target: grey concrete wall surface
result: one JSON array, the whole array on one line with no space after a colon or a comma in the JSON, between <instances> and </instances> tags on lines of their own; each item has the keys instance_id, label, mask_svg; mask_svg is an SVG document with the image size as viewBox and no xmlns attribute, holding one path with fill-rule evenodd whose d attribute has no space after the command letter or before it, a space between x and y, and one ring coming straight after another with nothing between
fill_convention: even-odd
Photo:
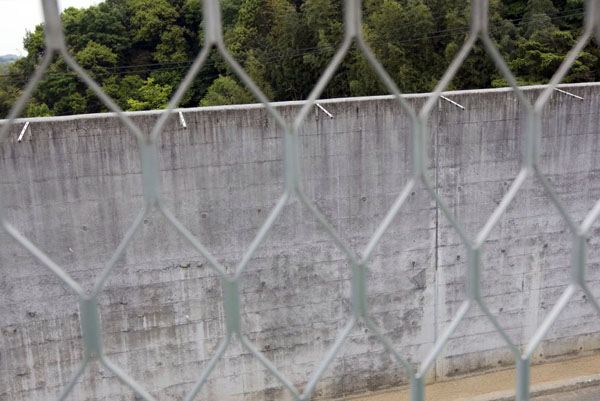
<instances>
[{"instance_id":1,"label":"grey concrete wall surface","mask_svg":"<svg viewBox=\"0 0 600 401\"><path fill-rule=\"evenodd\" d=\"M143 204L137 141L112 114L31 120L31 132L18 144L19 123L12 128L10 139L0 143L0 187L10 223L89 289ZM181 400L192 387L225 331L220 281L205 261L155 212L146 219L108 281L100 301L104 343L108 356L160 400ZM185 110L187 130L173 117L160 139L160 170L166 204L228 269L234 268L283 190L282 134L261 106L248 106ZM292 198L243 275L242 296L243 332L295 385L303 386L350 316L350 269L347 261L305 208ZM360 252L411 175L410 123L397 103L388 97L327 100L322 103L335 117L329 118L315 107L302 128L300 157L305 191L348 242ZM377 248L369 266L369 306L375 321L403 355L416 365L424 358L465 297L465 247L422 186L415 189ZM3 231L0 236L0 401L38 401L55 399L83 357L77 298ZM439 193L471 236L483 225L517 174L521 157L524 117L513 91L502 89L448 93L465 111L443 100L431 117L430 176ZM535 180L530 177L484 246L483 294L486 303L516 343L525 345L568 283L571 244L566 225ZM599 84L564 86L584 101L556 92L544 116L542 167L574 218L579 222L600 196ZM314 398L334 397L406 384L407 376L366 327L358 326L319 382ZM430 371L430 381L503 368L515 363L507 347L478 309L470 311ZM278 400L291 398L257 360L235 341L217 365L198 400ZM600 320L580 293L570 303L535 354L536 363L597 352L600 342ZM99 365L91 363L69 400L135 400L133 393ZM600 296L599 225L589 239L588 278L594 293ZM137 113L131 117L147 133L156 121L156 113ZM300 107L296 102L277 105L290 120ZM525 89L529 99L539 96L540 87ZM409 101L417 108L426 95L413 95Z\"/></svg>"}]
</instances>

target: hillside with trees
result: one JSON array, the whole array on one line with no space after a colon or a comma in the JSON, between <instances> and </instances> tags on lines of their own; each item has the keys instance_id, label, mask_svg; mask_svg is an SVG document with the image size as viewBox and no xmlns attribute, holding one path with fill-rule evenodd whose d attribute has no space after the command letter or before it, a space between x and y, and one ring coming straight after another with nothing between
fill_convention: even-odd
<instances>
[{"instance_id":1,"label":"hillside with trees","mask_svg":"<svg viewBox=\"0 0 600 401\"><path fill-rule=\"evenodd\" d=\"M83 9L68 8L61 14L70 53L124 110L163 109L203 45L201 0L107 0L99 5ZM272 101L305 99L332 57L343 36L343 0L221 0L226 46ZM368 43L404 93L431 91L468 35L469 7L465 0L363 0L363 29ZM582 31L584 12L583 0L490 0L490 30L501 52L522 85L547 83ZM102 112L105 108L58 56L53 62L26 109L26 116L39 116ZM254 102L253 97L218 55L214 52L183 100L182 107ZM41 59L44 51L43 25L39 25L23 39L27 56L7 66L0 76L0 117L5 116ZM322 97L339 97L383 94L387 92L358 50L353 48L324 92ZM460 70L449 89L462 89L506 86L506 83L479 44ZM597 81L600 75L598 46L591 44L581 54L564 82Z\"/></svg>"},{"instance_id":2,"label":"hillside with trees","mask_svg":"<svg viewBox=\"0 0 600 401\"><path fill-rule=\"evenodd\" d=\"M16 55L11 54L8 54L4 55L0 55L0 65L2 64L6 64L11 63L18 59L19 57Z\"/></svg>"}]
</instances>

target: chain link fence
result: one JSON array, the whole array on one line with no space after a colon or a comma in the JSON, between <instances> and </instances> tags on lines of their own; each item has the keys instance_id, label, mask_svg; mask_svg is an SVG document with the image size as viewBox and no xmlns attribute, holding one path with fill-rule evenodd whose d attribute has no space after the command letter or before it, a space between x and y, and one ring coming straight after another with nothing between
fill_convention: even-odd
<instances>
[{"instance_id":1,"label":"chain link fence","mask_svg":"<svg viewBox=\"0 0 600 401\"><path fill-rule=\"evenodd\" d=\"M153 209L157 209L189 244L208 261L221 279L226 323L226 334L185 400L191 401L197 396L235 336L298 401L309 401L318 382L358 323L365 324L377 337L397 362L403 366L410 378L411 401L424 401L425 376L449 339L470 309L479 308L493 325L515 357L517 370L516 397L519 401L530 400L529 376L531 356L576 291L583 291L599 314L600 305L586 284L586 239L594 222L600 214L600 200L587 214L581 223L574 221L539 168L539 156L543 111L551 95L583 49L594 36L600 41L600 0L587 0L583 33L547 86L535 102L528 102L488 32L488 0L472 0L470 31L467 39L439 82L420 110L414 110L402 95L396 84L378 61L363 37L361 23L361 5L359 0L346 0L344 19L345 34L341 45L293 121L288 123L226 49L218 0L203 0L205 44L165 110L161 114L149 135L145 135L140 129L89 76L68 53L63 34L57 0L42 0L45 22L46 52L40 64L0 130L0 138L6 137L11 124L20 113L54 57L58 53L80 78L125 125L138 140L141 160L144 204L91 290L87 291L34 244L18 232L9 222L0 200L0 218L4 230L75 293L79 299L79 313L84 350L82 363L58 399L66 399L90 362L97 360L144 400L151 401L155 398L104 354L98 307L98 299L112 270L147 216ZM263 105L284 133L285 188L279 199L234 270L231 274L166 206L161 196L158 161L157 140L167 122L214 48L240 79ZM411 176L363 250L357 253L339 234L303 191L298 153L298 134L303 122L353 44L358 47L384 84L404 109L411 121L413 170ZM312 214L351 263L352 271L352 316L303 388L299 389L262 354L245 335L241 317L240 286L244 270L269 232L291 197L296 197ZM518 174L494 211L475 237L471 238L440 197L426 174L427 169L428 119L446 87L477 42L481 43L525 108L527 116L525 151ZM416 369L396 350L371 317L367 303L367 270L373 251L413 190L419 183L423 185L467 248L467 297L450 323ZM482 253L490 232L499 221L527 178L532 176L539 180L547 196L565 220L573 240L572 271L569 285L523 349L513 342L485 304L480 291L481 285Z\"/></svg>"}]
</instances>

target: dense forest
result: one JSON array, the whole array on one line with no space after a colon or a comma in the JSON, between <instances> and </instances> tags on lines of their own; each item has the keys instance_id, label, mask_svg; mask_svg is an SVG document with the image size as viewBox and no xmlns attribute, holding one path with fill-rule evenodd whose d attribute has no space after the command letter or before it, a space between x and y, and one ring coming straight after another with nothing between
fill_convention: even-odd
<instances>
[{"instance_id":1,"label":"dense forest","mask_svg":"<svg viewBox=\"0 0 600 401\"><path fill-rule=\"evenodd\" d=\"M203 44L201 0L107 0L99 5L83 9L68 8L61 15L70 52L101 86L125 110L163 109ZM271 100L292 100L305 98L332 57L343 36L343 0L221 0L226 46ZM367 42L404 93L431 91L468 35L469 6L466 0L363 0L363 29ZM501 52L521 84L547 83L581 32L584 10L583 0L490 0L490 31ZM60 115L106 111L104 107L58 56L53 62L26 109L26 116ZM182 102L183 107L253 102L254 98L215 52L205 66ZM39 25L23 39L27 55L6 66L0 74L0 117L5 116L41 59L44 51L43 25ZM353 48L324 92L322 97L339 97L383 94L387 92L358 50ZM482 47L478 45L461 68L449 89L462 89L507 86ZM577 60L565 82L598 81L600 51L596 45L589 45Z\"/></svg>"}]
</instances>

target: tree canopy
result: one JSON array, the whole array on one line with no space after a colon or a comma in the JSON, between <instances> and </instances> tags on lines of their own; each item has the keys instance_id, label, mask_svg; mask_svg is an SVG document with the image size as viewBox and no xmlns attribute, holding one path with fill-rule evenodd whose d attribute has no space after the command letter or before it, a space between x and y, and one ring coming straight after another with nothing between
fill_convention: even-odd
<instances>
[{"instance_id":1,"label":"tree canopy","mask_svg":"<svg viewBox=\"0 0 600 401\"><path fill-rule=\"evenodd\" d=\"M203 45L201 0L107 0L86 9L67 8L61 15L69 51L124 111L164 108ZM221 0L224 34L228 49L268 97L273 101L305 99L338 48L343 36L343 0ZM431 91L468 35L469 5L463 0L363 0L363 32L375 54L403 92L410 93ZM490 31L501 53L521 85L542 84L549 80L581 33L584 10L583 0L490 0ZM58 115L101 112L107 109L69 68L61 57L57 55L26 108L27 116ZM182 107L253 102L253 96L218 55L213 53L183 100ZM39 25L23 39L27 55L4 67L0 75L0 117L4 117L24 87L44 53L43 25ZM361 96L383 94L387 91L360 52L353 47L324 92L323 97ZM506 86L506 82L481 46L477 44L448 89L462 89ZM600 76L599 48L592 44L583 51L566 77L565 82L596 81Z\"/></svg>"}]
</instances>

